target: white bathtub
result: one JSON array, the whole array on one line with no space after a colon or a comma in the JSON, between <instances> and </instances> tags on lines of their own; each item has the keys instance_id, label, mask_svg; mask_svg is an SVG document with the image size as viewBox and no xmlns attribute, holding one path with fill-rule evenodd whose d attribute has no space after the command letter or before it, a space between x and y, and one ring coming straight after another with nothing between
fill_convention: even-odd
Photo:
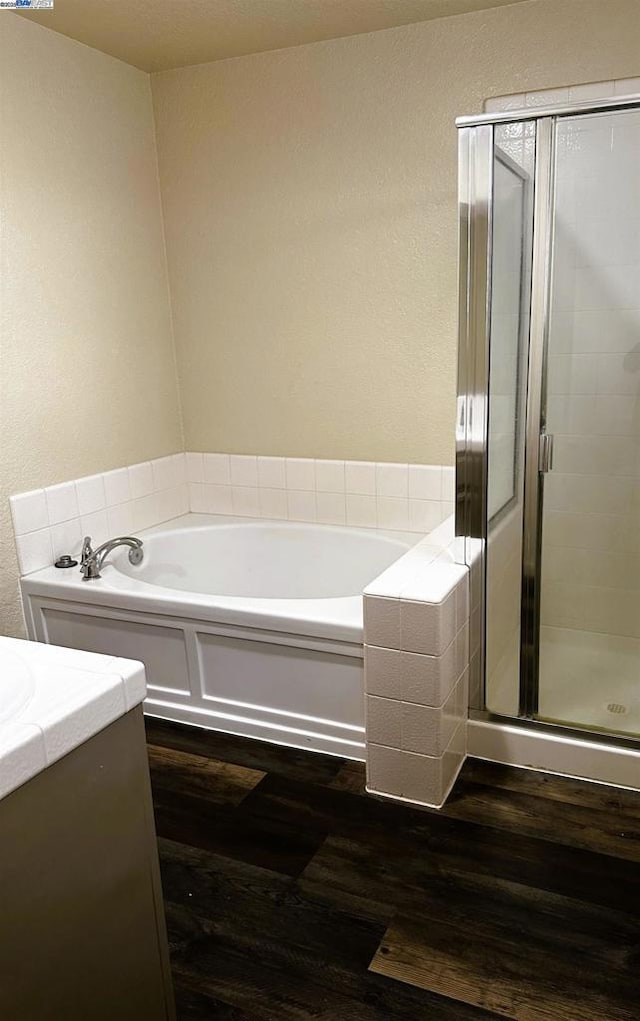
<instances>
[{"instance_id":1,"label":"white bathtub","mask_svg":"<svg viewBox=\"0 0 640 1021\"><path fill-rule=\"evenodd\" d=\"M191 514L143 533L145 557L139 568L129 565L126 549L111 555L98 581L83 582L77 569L48 568L21 579L29 637L49 643L142 660L146 664L149 693L144 709L151 715L357 758L364 758L362 638L362 589L405 552L420 536L339 527Z\"/></svg>"}]
</instances>

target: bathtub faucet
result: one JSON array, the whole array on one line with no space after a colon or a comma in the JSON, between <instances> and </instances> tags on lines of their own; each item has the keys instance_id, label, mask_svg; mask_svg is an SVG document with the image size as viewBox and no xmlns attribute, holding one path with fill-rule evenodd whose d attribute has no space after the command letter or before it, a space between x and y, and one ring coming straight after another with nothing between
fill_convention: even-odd
<instances>
[{"instance_id":1,"label":"bathtub faucet","mask_svg":"<svg viewBox=\"0 0 640 1021\"><path fill-rule=\"evenodd\" d=\"M83 541L80 566L84 581L100 579L100 570L107 555L119 546L130 546L128 555L129 561L133 566L141 563L143 559L143 541L136 537L117 537L107 541L94 550L91 545L91 537L86 536Z\"/></svg>"}]
</instances>

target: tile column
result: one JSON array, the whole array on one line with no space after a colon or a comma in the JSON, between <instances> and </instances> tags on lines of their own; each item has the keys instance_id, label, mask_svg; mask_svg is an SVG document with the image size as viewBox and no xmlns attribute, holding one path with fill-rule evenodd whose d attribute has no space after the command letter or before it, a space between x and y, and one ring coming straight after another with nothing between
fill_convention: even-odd
<instances>
[{"instance_id":1,"label":"tile column","mask_svg":"<svg viewBox=\"0 0 640 1021\"><path fill-rule=\"evenodd\" d=\"M468 568L454 563L451 551L429 546L429 536L364 590L367 789L370 793L405 800L431 807L442 807L466 757L466 725L468 708L470 605Z\"/></svg>"}]
</instances>

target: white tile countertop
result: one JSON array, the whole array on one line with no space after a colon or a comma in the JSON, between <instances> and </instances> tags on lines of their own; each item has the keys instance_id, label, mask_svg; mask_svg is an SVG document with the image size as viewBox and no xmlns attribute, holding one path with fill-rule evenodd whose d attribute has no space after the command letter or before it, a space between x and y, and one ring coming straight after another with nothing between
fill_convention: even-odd
<instances>
[{"instance_id":1,"label":"white tile countertop","mask_svg":"<svg viewBox=\"0 0 640 1021\"><path fill-rule=\"evenodd\" d=\"M0 636L0 799L142 702L146 694L145 669L140 662L8 638Z\"/></svg>"}]
</instances>

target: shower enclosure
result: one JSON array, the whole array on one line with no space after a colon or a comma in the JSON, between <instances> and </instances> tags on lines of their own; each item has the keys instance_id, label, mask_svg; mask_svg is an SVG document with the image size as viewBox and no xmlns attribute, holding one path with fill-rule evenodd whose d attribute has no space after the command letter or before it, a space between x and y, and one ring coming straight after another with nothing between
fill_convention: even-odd
<instances>
[{"instance_id":1,"label":"shower enclosure","mask_svg":"<svg viewBox=\"0 0 640 1021\"><path fill-rule=\"evenodd\" d=\"M640 172L640 99L624 99L558 109L536 109L459 119L459 150L461 266L456 531L463 540L464 555L485 593L472 632L472 708L477 716L525 721L530 726L588 731L626 742L640 737Z\"/></svg>"}]
</instances>

